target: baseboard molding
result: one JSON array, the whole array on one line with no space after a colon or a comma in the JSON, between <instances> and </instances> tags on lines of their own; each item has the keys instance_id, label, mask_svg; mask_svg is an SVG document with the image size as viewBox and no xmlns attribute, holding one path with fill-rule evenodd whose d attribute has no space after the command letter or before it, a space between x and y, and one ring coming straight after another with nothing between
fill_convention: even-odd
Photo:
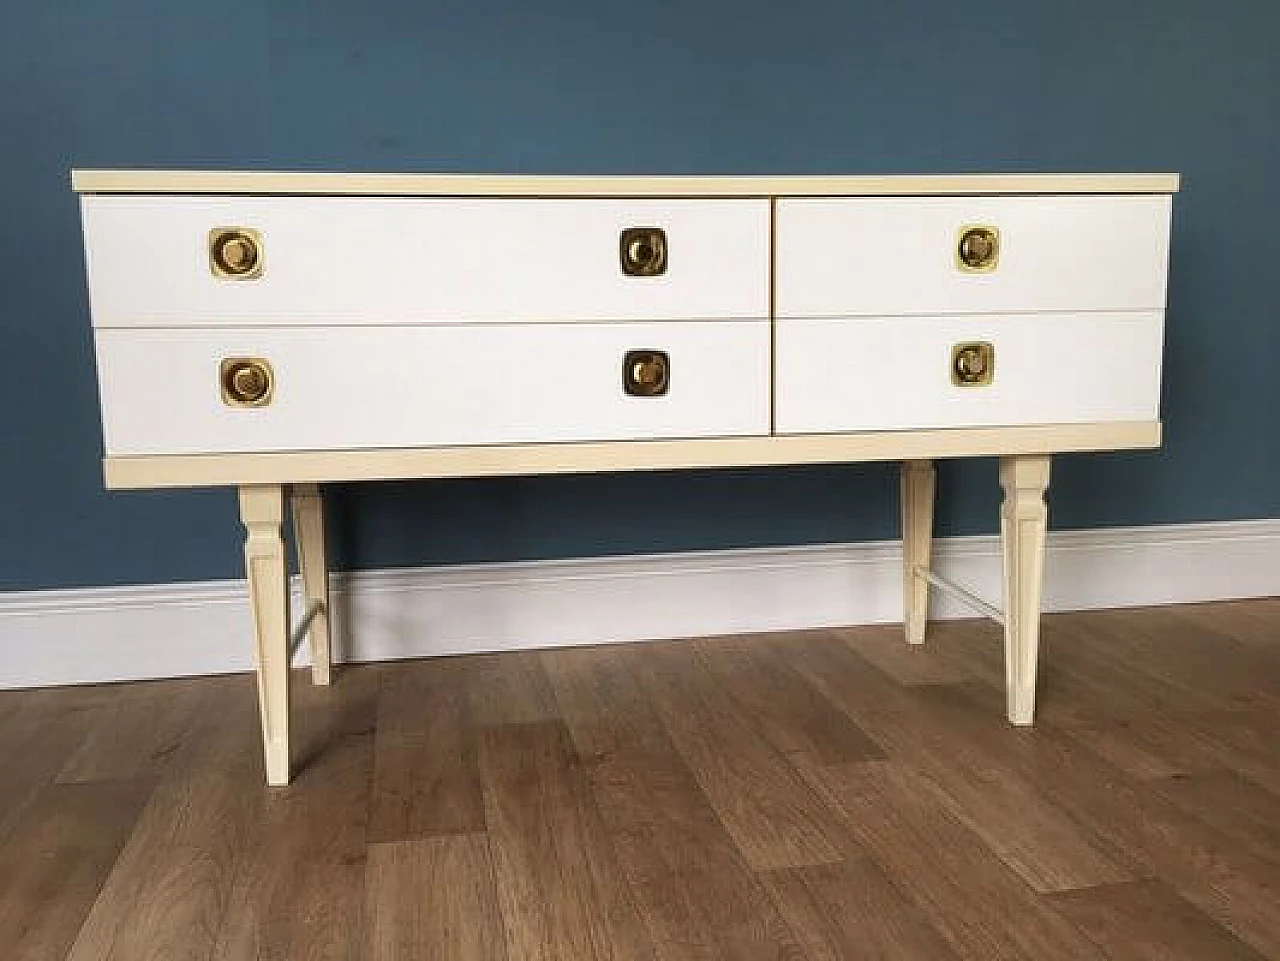
<instances>
[{"instance_id":1,"label":"baseboard molding","mask_svg":"<svg viewBox=\"0 0 1280 961\"><path fill-rule=\"evenodd\" d=\"M371 661L448 654L897 621L901 619L900 545L895 541L338 573L332 580L336 649L344 660ZM246 592L240 580L201 583L0 593L0 687L20 687L234 672L252 668ZM1257 520L1056 532L1049 537L1044 604L1049 612L1280 595L1280 518ZM998 537L941 538L934 545L938 572L997 603L1001 592ZM970 616L946 597L935 595L935 617Z\"/></svg>"}]
</instances>

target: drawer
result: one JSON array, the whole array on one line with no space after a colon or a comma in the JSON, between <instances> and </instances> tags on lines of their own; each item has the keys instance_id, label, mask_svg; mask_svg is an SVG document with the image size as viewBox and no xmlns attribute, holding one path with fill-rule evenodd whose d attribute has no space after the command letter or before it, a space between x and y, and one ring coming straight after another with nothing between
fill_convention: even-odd
<instances>
[{"instance_id":1,"label":"drawer","mask_svg":"<svg viewBox=\"0 0 1280 961\"><path fill-rule=\"evenodd\" d=\"M1171 201L1168 196L1136 195L1132 196L1069 196L810 199L779 199L776 217L776 309L779 317L1106 310L1125 311L1164 309ZM974 229L994 235L994 261L981 262L983 236L976 232L968 245L970 264L958 256L962 236Z\"/></svg>"},{"instance_id":2,"label":"drawer","mask_svg":"<svg viewBox=\"0 0 1280 961\"><path fill-rule=\"evenodd\" d=\"M1158 416L1163 322L1161 311L1107 314L1013 315L961 317L866 318L780 321L777 327L775 392L777 433L803 433L1156 420ZM961 385L952 381L954 354L958 345L989 344L995 353L989 385Z\"/></svg>"},{"instance_id":3,"label":"drawer","mask_svg":"<svg viewBox=\"0 0 1280 961\"><path fill-rule=\"evenodd\" d=\"M769 430L770 330L767 320L680 323L550 324L308 329L292 328L97 330L96 338L106 449L112 455L375 448L767 434ZM223 361L264 359L270 366L270 402L260 406L232 406L222 394L232 373ZM667 353L666 392L648 397L626 392L624 362L632 350ZM661 388L657 364L642 365L640 391ZM252 376L231 388L252 387Z\"/></svg>"},{"instance_id":4,"label":"drawer","mask_svg":"<svg viewBox=\"0 0 1280 961\"><path fill-rule=\"evenodd\" d=\"M744 199L672 200L134 196L89 195L82 202L92 314L95 327L152 327L262 325L484 323L750 318L768 316L769 201ZM640 275L624 273L623 230L656 227L664 233L664 261L637 259ZM247 256L244 245L232 245L220 263L211 256L211 231L231 227L247 229L260 257ZM247 276L215 276L215 270L251 266ZM638 237L637 255L657 249L646 237Z\"/></svg>"}]
</instances>

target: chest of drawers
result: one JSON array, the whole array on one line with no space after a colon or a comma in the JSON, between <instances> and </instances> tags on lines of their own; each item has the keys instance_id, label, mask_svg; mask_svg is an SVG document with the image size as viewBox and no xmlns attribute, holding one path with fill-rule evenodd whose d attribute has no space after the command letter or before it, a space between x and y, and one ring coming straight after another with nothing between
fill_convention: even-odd
<instances>
[{"instance_id":1,"label":"chest of drawers","mask_svg":"<svg viewBox=\"0 0 1280 961\"><path fill-rule=\"evenodd\" d=\"M380 479L888 460L903 461L904 617L909 642L923 641L930 585L956 590L928 569L935 457L1001 457L1009 716L1015 724L1032 720L1049 456L1058 452L1156 447L1170 210L1178 178L1169 175L717 178L529 177L78 171L109 487L237 486L244 520L268 781L285 784L290 775L287 668L292 648L309 636L315 680L328 683L330 668L321 483ZM281 525L291 500L308 605L297 629L290 629Z\"/></svg>"}]
</instances>

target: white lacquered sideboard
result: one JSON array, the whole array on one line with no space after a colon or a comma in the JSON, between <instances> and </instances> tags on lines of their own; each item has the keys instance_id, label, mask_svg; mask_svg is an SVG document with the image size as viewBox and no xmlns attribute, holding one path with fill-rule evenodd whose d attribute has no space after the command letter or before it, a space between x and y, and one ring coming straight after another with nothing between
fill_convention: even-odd
<instances>
[{"instance_id":1,"label":"white lacquered sideboard","mask_svg":"<svg viewBox=\"0 0 1280 961\"><path fill-rule=\"evenodd\" d=\"M885 461L901 461L905 639L923 643L931 587L954 592L1004 623L1008 720L1033 722L1050 459L1056 453L1157 447L1171 200L1179 180L1172 174L768 177L579 177L76 170L71 177L81 203L109 488L232 486L239 488L268 784L287 784L291 774L288 668L294 649L308 638L315 683L328 684L332 662L321 484L372 480ZM1004 588L1002 609L975 599L930 569L936 458L999 457ZM283 525L291 505L306 609L291 627Z\"/></svg>"}]
</instances>

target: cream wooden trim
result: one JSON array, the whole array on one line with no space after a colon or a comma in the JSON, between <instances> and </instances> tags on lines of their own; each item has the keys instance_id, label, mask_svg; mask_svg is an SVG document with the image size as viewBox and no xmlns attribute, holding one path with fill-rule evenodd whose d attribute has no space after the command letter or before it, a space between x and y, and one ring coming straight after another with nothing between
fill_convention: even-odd
<instances>
[{"instance_id":1,"label":"cream wooden trim","mask_svg":"<svg viewBox=\"0 0 1280 961\"><path fill-rule=\"evenodd\" d=\"M81 193L179 193L422 196L583 196L606 197L757 196L856 196L974 194L1105 193L1173 193L1179 189L1179 175L1166 173L1106 174L1012 174L784 176L562 176L293 172L259 171L94 170L71 170L72 189Z\"/></svg>"},{"instance_id":2,"label":"cream wooden trim","mask_svg":"<svg viewBox=\"0 0 1280 961\"><path fill-rule=\"evenodd\" d=\"M111 489L309 483L397 479L610 472L631 470L769 466L817 463L885 461L1151 448L1160 446L1162 424L1156 421L1012 427L942 429L842 434L639 441L504 445L467 447L217 454L116 456L104 460L105 485Z\"/></svg>"}]
</instances>

